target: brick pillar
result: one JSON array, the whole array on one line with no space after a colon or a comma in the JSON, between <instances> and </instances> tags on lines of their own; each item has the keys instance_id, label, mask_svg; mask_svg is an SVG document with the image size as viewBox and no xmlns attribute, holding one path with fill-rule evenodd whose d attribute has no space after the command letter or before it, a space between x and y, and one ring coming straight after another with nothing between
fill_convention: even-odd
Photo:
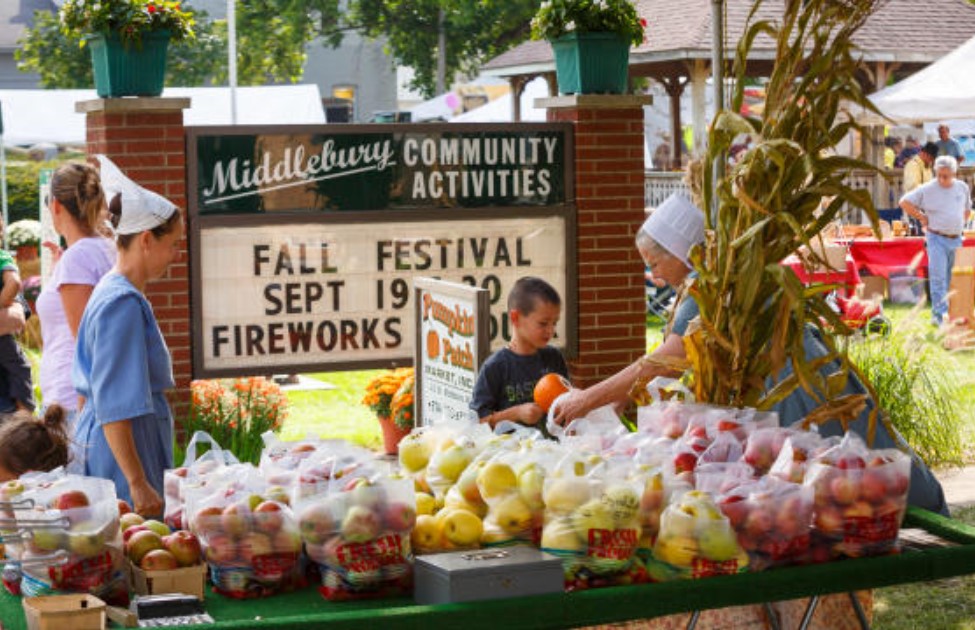
<instances>
[{"instance_id":1,"label":"brick pillar","mask_svg":"<svg viewBox=\"0 0 975 630\"><path fill-rule=\"evenodd\" d=\"M635 234L644 220L644 144L643 105L652 102L649 96L615 95L577 95L539 99L539 104L548 108L548 122L573 122L575 134L575 200L577 209L578 321L579 356L571 365L573 380L580 386L588 386L611 375L635 360L646 351L646 308L643 265L634 243Z\"/></svg>"},{"instance_id":2,"label":"brick pillar","mask_svg":"<svg viewBox=\"0 0 975 630\"><path fill-rule=\"evenodd\" d=\"M189 107L190 98L120 98L84 101L76 103L76 111L86 114L87 155L103 154L113 160L127 176L139 184L164 196L183 210L186 219L185 148L183 110ZM179 256L170 266L165 277L148 284L147 294L172 356L176 390L170 398L173 407L174 417L178 420L184 416L188 408L191 372L188 249L184 237Z\"/></svg>"}]
</instances>

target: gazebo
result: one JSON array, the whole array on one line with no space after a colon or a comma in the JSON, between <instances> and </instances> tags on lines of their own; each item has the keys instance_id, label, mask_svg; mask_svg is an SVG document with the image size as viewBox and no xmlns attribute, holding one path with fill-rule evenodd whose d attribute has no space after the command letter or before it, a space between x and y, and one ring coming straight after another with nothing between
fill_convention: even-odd
<instances>
[{"instance_id":1,"label":"gazebo","mask_svg":"<svg viewBox=\"0 0 975 630\"><path fill-rule=\"evenodd\" d=\"M725 58L730 64L752 8L752 0L682 0L636 0L637 11L648 23L645 43L630 50L630 77L649 77L662 84L671 100L673 153L676 163L680 163L681 149L680 98L687 86L691 89L695 153L703 150L706 131L705 86L711 71L712 45L712 6L722 6L725 28ZM862 82L867 93L873 92L928 65L967 41L975 31L975 5L965 0L890 0L867 21L857 34L856 40L863 54ZM520 94L527 82L540 75L547 78L551 94L555 93L554 62L550 45L541 41L528 41L492 59L483 68L483 73L506 78L511 84L513 94ZM767 76L775 59L773 41L764 37L757 40L750 56L748 74L753 77ZM756 19L776 19L782 12L783 0L766 0L757 12ZM864 158L877 161L882 152L877 136L864 146ZM516 105L515 120L521 120Z\"/></svg>"}]
</instances>

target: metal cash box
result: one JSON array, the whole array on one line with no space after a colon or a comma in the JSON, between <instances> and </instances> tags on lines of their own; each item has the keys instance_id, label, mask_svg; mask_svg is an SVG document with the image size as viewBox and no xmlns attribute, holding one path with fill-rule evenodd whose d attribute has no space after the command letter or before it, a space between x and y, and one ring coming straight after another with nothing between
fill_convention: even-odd
<instances>
[{"instance_id":1,"label":"metal cash box","mask_svg":"<svg viewBox=\"0 0 975 630\"><path fill-rule=\"evenodd\" d=\"M494 599L563 592L564 588L564 576L562 562L556 557L527 546L510 547L443 553L416 557L414 570L415 600L418 604L434 604Z\"/></svg>"}]
</instances>

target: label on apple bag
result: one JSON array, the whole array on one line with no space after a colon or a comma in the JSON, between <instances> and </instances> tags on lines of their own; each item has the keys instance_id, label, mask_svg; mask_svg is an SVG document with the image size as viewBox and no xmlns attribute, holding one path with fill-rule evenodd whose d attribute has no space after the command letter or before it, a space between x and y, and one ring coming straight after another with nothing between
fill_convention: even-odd
<instances>
[{"instance_id":1,"label":"label on apple bag","mask_svg":"<svg viewBox=\"0 0 975 630\"><path fill-rule=\"evenodd\" d=\"M693 560L691 568L691 577L695 579L724 575L736 574L742 570L737 559L733 559L725 561L717 561L704 558L700 556L696 556Z\"/></svg>"},{"instance_id":2,"label":"label on apple bag","mask_svg":"<svg viewBox=\"0 0 975 630\"><path fill-rule=\"evenodd\" d=\"M844 543L866 544L895 541L899 530L899 511L875 517L849 517L844 520Z\"/></svg>"},{"instance_id":3,"label":"label on apple bag","mask_svg":"<svg viewBox=\"0 0 975 630\"><path fill-rule=\"evenodd\" d=\"M378 570L387 565L400 565L408 560L409 550L403 535L396 533L389 533L372 540L364 542L350 542L344 543L337 548L336 555L341 569L350 573Z\"/></svg>"},{"instance_id":4,"label":"label on apple bag","mask_svg":"<svg viewBox=\"0 0 975 630\"><path fill-rule=\"evenodd\" d=\"M255 579L268 583L278 583L295 573L298 562L298 554L292 553L273 553L254 557L252 561Z\"/></svg>"},{"instance_id":5,"label":"label on apple bag","mask_svg":"<svg viewBox=\"0 0 975 630\"><path fill-rule=\"evenodd\" d=\"M59 566L51 566L48 570L53 585L56 589L78 592L89 592L102 586L110 579L113 569L113 564L111 555L108 549L92 557L74 560Z\"/></svg>"}]
</instances>

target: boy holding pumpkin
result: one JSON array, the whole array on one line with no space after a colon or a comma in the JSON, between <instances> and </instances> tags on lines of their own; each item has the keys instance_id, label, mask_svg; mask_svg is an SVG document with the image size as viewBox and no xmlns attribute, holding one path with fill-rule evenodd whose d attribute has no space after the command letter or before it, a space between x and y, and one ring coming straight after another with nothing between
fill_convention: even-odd
<instances>
[{"instance_id":1,"label":"boy holding pumpkin","mask_svg":"<svg viewBox=\"0 0 975 630\"><path fill-rule=\"evenodd\" d=\"M493 428L500 422L506 420L529 426L537 426L544 434L545 409L535 402L534 392L537 382L550 373L568 379L568 368L560 350L548 345L554 334L561 312L561 298L552 286L540 278L527 276L519 279L509 293L507 304L513 332L511 341L485 361L476 382L470 408L477 413L479 420Z\"/></svg>"}]
</instances>

